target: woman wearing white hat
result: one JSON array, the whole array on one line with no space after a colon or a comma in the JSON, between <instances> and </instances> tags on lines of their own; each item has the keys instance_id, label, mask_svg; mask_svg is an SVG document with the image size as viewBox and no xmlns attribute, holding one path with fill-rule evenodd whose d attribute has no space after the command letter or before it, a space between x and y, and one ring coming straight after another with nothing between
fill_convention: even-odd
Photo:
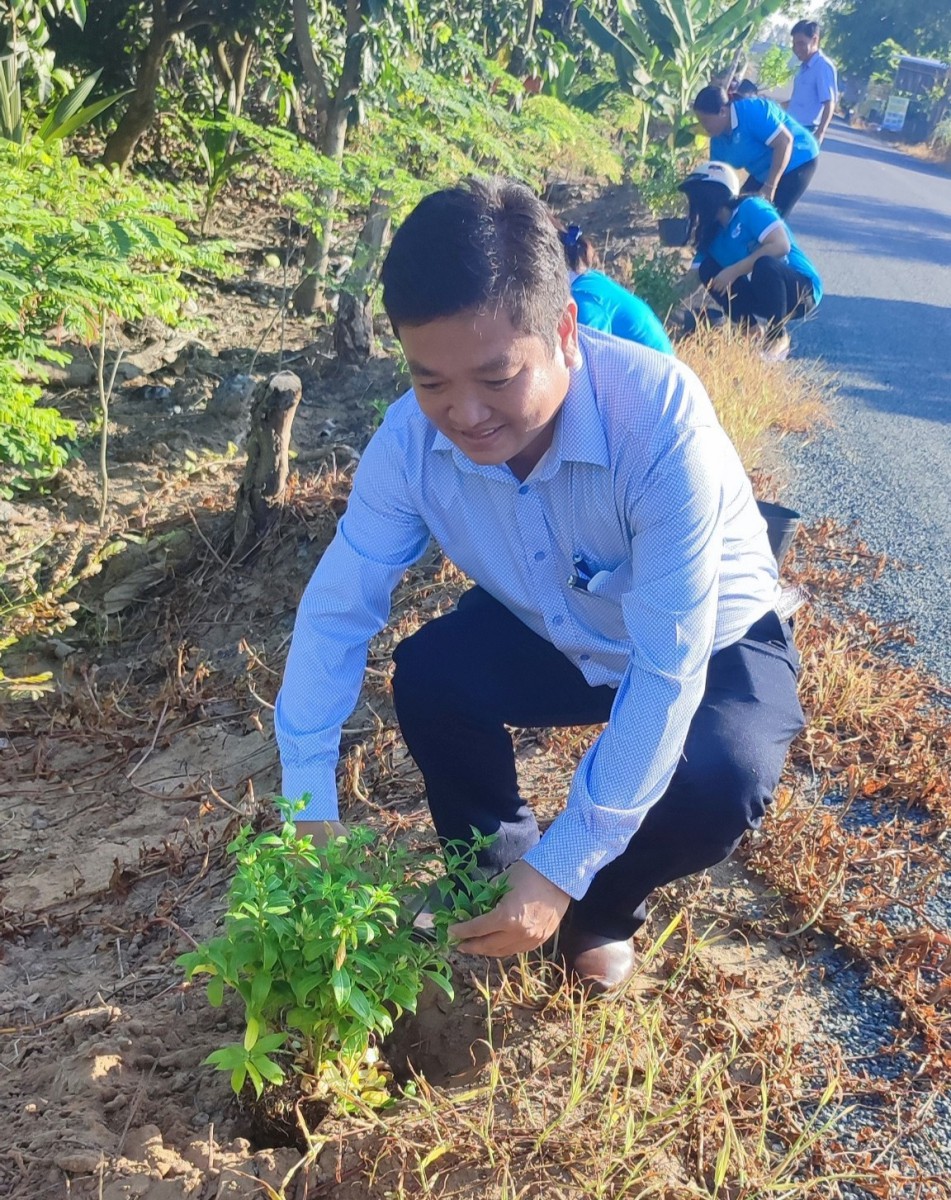
<instances>
[{"instance_id":1,"label":"woman wearing white hat","mask_svg":"<svg viewBox=\"0 0 951 1200\"><path fill-rule=\"evenodd\" d=\"M706 288L715 294L732 320L752 327L758 318L765 323L764 356L773 361L787 358L791 346L787 328L789 321L806 316L822 299L822 284L818 272L797 244L791 232L773 205L759 196L740 197L739 177L730 165L720 162L708 162L695 169L680 186L689 201L689 231L697 251L694 263Z\"/></svg>"}]
</instances>

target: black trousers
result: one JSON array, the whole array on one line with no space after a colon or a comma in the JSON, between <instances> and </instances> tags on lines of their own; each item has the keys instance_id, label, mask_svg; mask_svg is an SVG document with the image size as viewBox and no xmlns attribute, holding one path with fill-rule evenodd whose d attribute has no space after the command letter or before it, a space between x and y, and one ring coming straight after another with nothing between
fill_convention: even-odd
<instances>
[{"instance_id":1,"label":"black trousers","mask_svg":"<svg viewBox=\"0 0 951 1200\"><path fill-rule=\"evenodd\" d=\"M607 722L616 693L608 686L593 687L560 651L532 631L484 591L476 587L463 596L455 611L431 621L396 647L393 687L397 714L406 743L423 776L435 826L441 841L471 841L471 828L498 836L482 857L484 866L499 871L523 856L539 839L535 817L518 792L513 742L507 727L568 726ZM796 690L798 661L789 626L771 612L758 621L741 640L711 656L704 697L690 727L683 753L666 793L649 811L622 855L598 872L585 896L574 905L572 922L584 930L620 939L630 936L645 921L647 896L656 888L727 859L747 830L758 828L777 785L789 745L804 724Z\"/></svg>"},{"instance_id":2,"label":"black trousers","mask_svg":"<svg viewBox=\"0 0 951 1200\"><path fill-rule=\"evenodd\" d=\"M781 178L777 186L773 203L779 214L785 218L802 196L811 182L818 165L818 157L792 170L787 170ZM746 181L742 189L743 194L754 194L761 191L764 181L751 176Z\"/></svg>"},{"instance_id":3,"label":"black trousers","mask_svg":"<svg viewBox=\"0 0 951 1200\"><path fill-rule=\"evenodd\" d=\"M728 315L736 322L750 324L758 317L767 321L767 339L773 339L781 333L786 322L804 316L816 306L812 280L778 259L764 257L756 261L750 276L742 276L734 282L724 303ZM707 286L722 268L713 258L707 257L701 263L699 269L700 280ZM717 299L723 301L721 294L715 293Z\"/></svg>"}]
</instances>

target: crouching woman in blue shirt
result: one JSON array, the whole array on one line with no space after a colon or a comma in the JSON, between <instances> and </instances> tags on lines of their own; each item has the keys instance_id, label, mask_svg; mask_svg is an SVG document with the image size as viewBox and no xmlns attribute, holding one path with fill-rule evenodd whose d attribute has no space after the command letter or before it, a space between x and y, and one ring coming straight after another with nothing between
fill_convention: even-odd
<instances>
[{"instance_id":1,"label":"crouching woman in blue shirt","mask_svg":"<svg viewBox=\"0 0 951 1200\"><path fill-rule=\"evenodd\" d=\"M697 377L675 359L578 325L560 242L546 206L524 184L486 179L435 193L422 200L396 233L383 268L383 304L404 350L413 387L390 407L361 457L346 510L302 597L275 716L287 797L307 797L299 828L320 838L339 831L335 775L342 726L357 703L370 640L387 623L394 586L433 541L475 583L454 608L400 641L394 653L393 700L403 738L421 772L439 839L471 840L473 828L495 838L482 857L487 870L506 873L509 889L493 909L452 928L462 952L506 958L545 943L572 909L560 946L568 970L594 992L618 988L633 974L633 940L652 890L723 860L764 816L791 740L802 726L790 629L777 613L777 568L746 473ZM519 785L510 726L593 725L606 725L565 785L565 803L543 834Z\"/></svg>"},{"instance_id":2,"label":"crouching woman in blue shirt","mask_svg":"<svg viewBox=\"0 0 951 1200\"><path fill-rule=\"evenodd\" d=\"M559 228L559 237L562 243L569 272L570 290L578 310L577 320L580 325L600 330L649 347L665 354L674 354L671 342L660 320L647 303L595 268L597 257L593 244L576 224Z\"/></svg>"},{"instance_id":3,"label":"crouching woman in blue shirt","mask_svg":"<svg viewBox=\"0 0 951 1200\"><path fill-rule=\"evenodd\" d=\"M816 269L797 244L791 232L774 207L760 197L740 197L738 177L729 165L710 161L697 168L680 186L688 198L690 229L697 252L694 262L703 284L716 295L733 321L753 327L759 317L765 322L764 356L778 361L787 357L790 349L788 322L808 315L822 299L822 283Z\"/></svg>"}]
</instances>

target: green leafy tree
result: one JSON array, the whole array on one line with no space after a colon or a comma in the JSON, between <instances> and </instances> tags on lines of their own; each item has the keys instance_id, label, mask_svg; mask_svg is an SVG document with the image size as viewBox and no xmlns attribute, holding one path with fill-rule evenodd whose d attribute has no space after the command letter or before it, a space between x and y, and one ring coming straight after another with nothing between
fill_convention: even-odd
<instances>
[{"instance_id":1,"label":"green leafy tree","mask_svg":"<svg viewBox=\"0 0 951 1200\"><path fill-rule=\"evenodd\" d=\"M470 173L498 172L519 177L540 190L549 174L619 179L623 162L613 142L614 129L609 118L595 117L546 95L525 96L521 83L494 63L475 55L470 68L458 79L408 63L391 63L365 102L365 120L353 131L347 154L338 162L286 130L262 129L246 121L235 124L244 142L255 146L298 184L283 197L299 222L315 228L327 218L322 206L329 194L356 222L374 206L377 221L387 218L397 222L425 193ZM363 246L354 246L354 278L341 290L365 293L367 280L375 274L366 257L372 243L369 234ZM377 258L385 246L378 240L371 246ZM366 342L343 334L340 343ZM512 104L515 97L523 98L520 107Z\"/></svg>"},{"instance_id":2,"label":"green leafy tree","mask_svg":"<svg viewBox=\"0 0 951 1200\"><path fill-rule=\"evenodd\" d=\"M162 72L173 43L178 39L197 39L209 48L210 61L234 90L233 111L241 111L236 97L243 96L252 53L264 30L274 31L286 20L285 6L276 0L136 0L128 9L124 21L130 36L142 42L134 70L134 85L130 100L106 145L103 160L106 164L124 169L130 164L137 145L156 117Z\"/></svg>"},{"instance_id":3,"label":"green leafy tree","mask_svg":"<svg viewBox=\"0 0 951 1200\"><path fill-rule=\"evenodd\" d=\"M882 43L890 39L914 55L937 58L947 62L951 61L951 7L946 0L831 0L824 12L823 22L826 28L825 47L846 74L868 77L881 67L875 54Z\"/></svg>"},{"instance_id":4,"label":"green leafy tree","mask_svg":"<svg viewBox=\"0 0 951 1200\"><path fill-rule=\"evenodd\" d=\"M40 113L24 114L20 70L17 59L13 54L0 59L0 136L8 140L20 143L32 136L45 144L68 137L104 112L120 99L122 95L114 95L86 103L98 80L99 71L81 81L40 119Z\"/></svg>"},{"instance_id":5,"label":"green leafy tree","mask_svg":"<svg viewBox=\"0 0 951 1200\"><path fill-rule=\"evenodd\" d=\"M32 465L53 469L62 463L65 453L58 440L73 430L53 409L38 409L39 387L49 365L63 365L70 360L61 343L77 339L96 351L112 323L152 314L174 324L188 295L179 278L182 269L221 268L221 250L190 244L174 220L188 211L187 203L168 189L119 177L100 167L89 168L63 152L61 141L17 143L0 141L0 376L0 462L13 467L13 476Z\"/></svg>"},{"instance_id":6,"label":"green leafy tree","mask_svg":"<svg viewBox=\"0 0 951 1200\"><path fill-rule=\"evenodd\" d=\"M11 57L16 73L26 88L28 103L46 104L57 88L66 90L73 85L68 72L56 66L54 52L50 44L50 21L59 18L70 20L80 27L85 23L87 13L85 0L0 0L0 57Z\"/></svg>"},{"instance_id":7,"label":"green leafy tree","mask_svg":"<svg viewBox=\"0 0 951 1200\"><path fill-rule=\"evenodd\" d=\"M872 81L891 83L902 57L908 53L905 49L890 37L874 48L871 55L873 69L871 77Z\"/></svg>"},{"instance_id":8,"label":"green leafy tree","mask_svg":"<svg viewBox=\"0 0 951 1200\"><path fill-rule=\"evenodd\" d=\"M307 0L292 0L295 42L306 82L317 103L320 122L319 145L321 153L336 165L342 161L351 117L359 92L378 65L371 53L371 22L387 15L388 0L345 0L341 10L334 4L321 4L317 11L319 20L316 28L312 22L313 13ZM321 191L317 201L321 215L312 228L305 251L302 276L295 293L295 303L299 312L312 313L322 297L323 282L327 273L338 194L337 187L332 183ZM389 43L387 39L378 37L372 40L385 53ZM393 29L392 23L383 22L383 29Z\"/></svg>"},{"instance_id":9,"label":"green leafy tree","mask_svg":"<svg viewBox=\"0 0 951 1200\"><path fill-rule=\"evenodd\" d=\"M757 82L760 90L768 90L782 88L788 85L795 73L795 69L790 63L790 51L778 45L772 45L763 56L757 67Z\"/></svg>"},{"instance_id":10,"label":"green leafy tree","mask_svg":"<svg viewBox=\"0 0 951 1200\"><path fill-rule=\"evenodd\" d=\"M673 145L686 145L694 139L690 119L692 100L717 65L722 64L749 39L765 18L779 8L783 0L736 0L728 5L719 0L619 0L617 8L617 31L584 5L579 10L579 19L596 46L613 58L618 80L624 88L643 100L671 126Z\"/></svg>"}]
</instances>

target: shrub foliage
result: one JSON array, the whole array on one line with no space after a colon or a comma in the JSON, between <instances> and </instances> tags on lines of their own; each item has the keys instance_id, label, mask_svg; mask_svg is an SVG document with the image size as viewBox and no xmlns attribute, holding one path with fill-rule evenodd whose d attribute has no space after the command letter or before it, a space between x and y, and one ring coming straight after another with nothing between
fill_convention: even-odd
<instances>
[{"instance_id":1,"label":"shrub foliage","mask_svg":"<svg viewBox=\"0 0 951 1200\"><path fill-rule=\"evenodd\" d=\"M170 323L178 322L187 292L180 279L181 270L221 264L221 251L190 243L174 220L190 210L186 200L155 184L121 177L99 166L88 167L63 152L60 144L0 142L0 352L0 464L56 468L65 460L62 439L71 436L73 426L52 409L35 407L49 366L69 363L64 341L95 342L106 319L131 320L150 314Z\"/></svg>"}]
</instances>

